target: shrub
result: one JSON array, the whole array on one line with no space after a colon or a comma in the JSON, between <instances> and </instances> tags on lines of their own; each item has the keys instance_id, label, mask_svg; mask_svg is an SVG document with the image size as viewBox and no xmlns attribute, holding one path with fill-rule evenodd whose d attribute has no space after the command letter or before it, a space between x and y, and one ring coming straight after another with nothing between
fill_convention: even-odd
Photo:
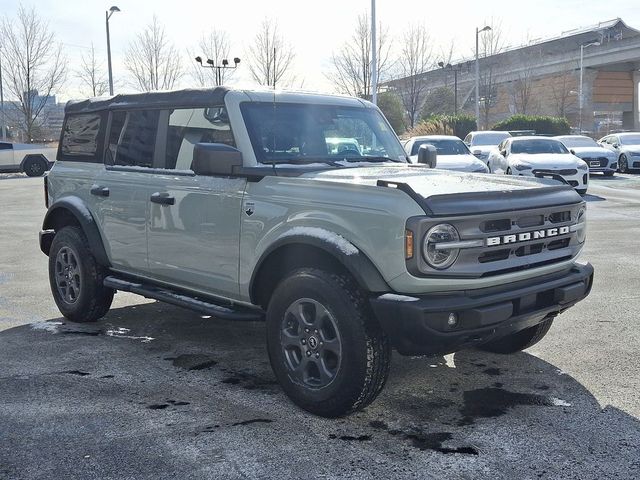
<instances>
[{"instance_id":1,"label":"shrub","mask_svg":"<svg viewBox=\"0 0 640 480\"><path fill-rule=\"evenodd\" d=\"M564 135L570 133L570 125L566 118L546 116L515 115L507 119L497 123L492 128L492 130L503 130L507 131L520 130L535 130L536 134L555 135Z\"/></svg>"},{"instance_id":2,"label":"shrub","mask_svg":"<svg viewBox=\"0 0 640 480\"><path fill-rule=\"evenodd\" d=\"M470 132L476 129L477 125L474 117L466 114L460 114L456 115L437 115L429 117L423 120L407 133L407 136L440 135L455 135L462 139Z\"/></svg>"}]
</instances>

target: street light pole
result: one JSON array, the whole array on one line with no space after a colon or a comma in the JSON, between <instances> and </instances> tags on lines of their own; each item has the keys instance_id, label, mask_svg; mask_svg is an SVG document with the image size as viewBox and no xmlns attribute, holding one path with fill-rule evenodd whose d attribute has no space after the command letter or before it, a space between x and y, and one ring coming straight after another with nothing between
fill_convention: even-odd
<instances>
[{"instance_id":1,"label":"street light pole","mask_svg":"<svg viewBox=\"0 0 640 480\"><path fill-rule=\"evenodd\" d=\"M491 30L491 26L486 26L481 29L476 28L475 43L475 113L477 125L478 129L480 124L479 101L479 33Z\"/></svg>"},{"instance_id":2,"label":"street light pole","mask_svg":"<svg viewBox=\"0 0 640 480\"><path fill-rule=\"evenodd\" d=\"M376 44L377 46L376 37L376 0L371 0L371 59L372 57L371 66L371 75L372 103L377 105L377 85L378 81L377 74L377 51Z\"/></svg>"},{"instance_id":3,"label":"street light pole","mask_svg":"<svg viewBox=\"0 0 640 480\"><path fill-rule=\"evenodd\" d=\"M583 63L584 49L590 46L600 46L600 41L596 41L585 44L581 44L580 49L580 64L579 87L579 134L583 133L582 132L582 127L583 103Z\"/></svg>"},{"instance_id":4,"label":"street light pole","mask_svg":"<svg viewBox=\"0 0 640 480\"><path fill-rule=\"evenodd\" d=\"M113 13L120 12L120 9L116 6L112 6L109 10L105 12L106 24L107 51L108 69L109 89L109 93L112 97L114 93L113 84L112 65L111 56L110 41L109 20Z\"/></svg>"},{"instance_id":5,"label":"street light pole","mask_svg":"<svg viewBox=\"0 0 640 480\"><path fill-rule=\"evenodd\" d=\"M2 135L2 140L6 142L6 126L4 106L3 90L2 69L2 57L0 52L0 115L1 113L0 120L0 131Z\"/></svg>"},{"instance_id":6,"label":"street light pole","mask_svg":"<svg viewBox=\"0 0 640 480\"><path fill-rule=\"evenodd\" d=\"M237 57L233 58L234 65L233 67L229 66L229 63L227 59L223 59L221 65L216 65L213 59L206 59L206 65L204 65L202 57L198 56L194 58L198 64L199 63L202 68L210 68L215 69L215 82L216 86L220 86L222 83L222 70L227 69L233 69L237 68L241 60ZM274 50L274 68L275 66L275 48ZM273 86L275 90L275 88L275 77ZM274 69L274 75L275 73L275 67Z\"/></svg>"}]
</instances>

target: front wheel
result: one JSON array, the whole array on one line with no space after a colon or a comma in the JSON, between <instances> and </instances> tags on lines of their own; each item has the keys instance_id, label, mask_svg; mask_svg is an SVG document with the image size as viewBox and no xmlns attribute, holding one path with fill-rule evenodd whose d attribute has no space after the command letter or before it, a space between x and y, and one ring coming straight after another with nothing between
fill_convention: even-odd
<instances>
[{"instance_id":1,"label":"front wheel","mask_svg":"<svg viewBox=\"0 0 640 480\"><path fill-rule=\"evenodd\" d=\"M628 163L626 155L624 155L624 154L620 156L618 163L618 172L621 173L628 173Z\"/></svg>"},{"instance_id":2,"label":"front wheel","mask_svg":"<svg viewBox=\"0 0 640 480\"><path fill-rule=\"evenodd\" d=\"M541 323L532 327L520 331L479 346L479 349L495 353L506 354L516 353L532 346L539 342L548 332L551 327L553 322L553 318L549 318Z\"/></svg>"},{"instance_id":3,"label":"front wheel","mask_svg":"<svg viewBox=\"0 0 640 480\"><path fill-rule=\"evenodd\" d=\"M373 318L368 303L359 288L349 276L311 268L302 268L291 272L276 288L267 307L267 346L272 368L277 379L285 392L296 405L314 414L325 417L337 417L363 408L373 401L382 389L388 375L391 355L391 349L387 338Z\"/></svg>"},{"instance_id":4,"label":"front wheel","mask_svg":"<svg viewBox=\"0 0 640 480\"><path fill-rule=\"evenodd\" d=\"M103 286L103 281L107 271L98 264L90 250L86 237L80 228L69 226L61 229L54 237L49 254L49 275L51 290L55 301L61 313L68 319L75 322L92 322L104 316L109 309L114 295L114 290Z\"/></svg>"}]
</instances>

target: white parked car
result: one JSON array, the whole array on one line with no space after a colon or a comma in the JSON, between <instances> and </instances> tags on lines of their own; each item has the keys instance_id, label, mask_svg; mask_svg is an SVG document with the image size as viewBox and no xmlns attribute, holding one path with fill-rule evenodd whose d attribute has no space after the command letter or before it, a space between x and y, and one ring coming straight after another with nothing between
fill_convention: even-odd
<instances>
[{"instance_id":1,"label":"white parked car","mask_svg":"<svg viewBox=\"0 0 640 480\"><path fill-rule=\"evenodd\" d=\"M617 168L617 155L613 152L599 145L596 141L589 137L581 135L568 135L564 136L558 136L554 137L563 143L570 151L573 154L585 161L589 167L590 173L597 172L603 173L606 176L612 176Z\"/></svg>"},{"instance_id":2,"label":"white parked car","mask_svg":"<svg viewBox=\"0 0 640 480\"><path fill-rule=\"evenodd\" d=\"M484 162L487 163L491 151L496 149L499 144L504 140L511 137L510 133L506 131L472 131L465 137L464 142L475 156ZM494 165L496 166L487 165L492 173L505 173L502 169L502 165Z\"/></svg>"},{"instance_id":3,"label":"white parked car","mask_svg":"<svg viewBox=\"0 0 640 480\"><path fill-rule=\"evenodd\" d=\"M56 159L57 148L47 147L42 145L30 144L24 144L5 142L0 142L0 173L6 173L23 172L30 176L41 176L46 171L50 169Z\"/></svg>"},{"instance_id":4,"label":"white parked car","mask_svg":"<svg viewBox=\"0 0 640 480\"><path fill-rule=\"evenodd\" d=\"M573 186L578 193L585 194L587 190L589 174L587 163L574 155L557 139L546 137L525 136L509 138L503 141L494 152L490 154L489 162L494 163L507 161L506 174L524 176L546 176L557 175Z\"/></svg>"},{"instance_id":5,"label":"white parked car","mask_svg":"<svg viewBox=\"0 0 640 480\"><path fill-rule=\"evenodd\" d=\"M600 145L614 153L617 158L617 170L622 174L634 169L640 169L640 133L636 132L623 133L608 135L599 140Z\"/></svg>"},{"instance_id":6,"label":"white parked car","mask_svg":"<svg viewBox=\"0 0 640 480\"><path fill-rule=\"evenodd\" d=\"M464 143L456 136L433 135L427 136L411 137L404 146L406 152L409 156L412 163L418 163L418 153L420 146L426 144L431 145L436 148L437 154L437 169L481 173L488 173L489 171L485 163L475 157Z\"/></svg>"}]
</instances>

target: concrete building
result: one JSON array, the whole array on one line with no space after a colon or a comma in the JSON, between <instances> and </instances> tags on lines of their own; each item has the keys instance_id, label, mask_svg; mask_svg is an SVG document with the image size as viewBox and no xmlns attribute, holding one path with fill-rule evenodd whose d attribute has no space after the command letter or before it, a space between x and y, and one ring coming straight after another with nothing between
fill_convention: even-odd
<instances>
[{"instance_id":1,"label":"concrete building","mask_svg":"<svg viewBox=\"0 0 640 480\"><path fill-rule=\"evenodd\" d=\"M640 72L640 31L629 27L619 18L588 27L567 31L554 38L533 40L529 44L480 58L480 127L489 128L496 122L517 113L544 115L565 116L573 127L592 132L594 136L620 130L640 130L640 116L638 112ZM474 113L475 60L454 64L449 68L437 68L418 75L430 90L446 85L453 88L453 69L458 71L458 107L470 114ZM580 117L579 99L580 57L581 46L583 46L583 109ZM403 78L386 83L389 89L402 89Z\"/></svg>"}]
</instances>

